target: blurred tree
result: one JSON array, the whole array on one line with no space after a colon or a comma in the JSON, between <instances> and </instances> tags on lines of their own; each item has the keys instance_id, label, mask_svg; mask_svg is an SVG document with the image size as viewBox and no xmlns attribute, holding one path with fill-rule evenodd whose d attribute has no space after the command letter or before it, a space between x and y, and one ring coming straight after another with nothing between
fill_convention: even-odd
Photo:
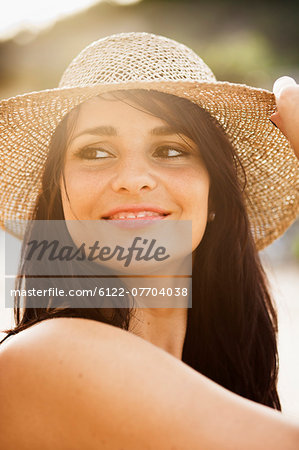
<instances>
[{"instance_id":1,"label":"blurred tree","mask_svg":"<svg viewBox=\"0 0 299 450\"><path fill-rule=\"evenodd\" d=\"M146 31L167 36L182 42L194 49L211 67L218 79L249 84L270 89L275 78L287 74L299 79L299 54L298 50L299 34L299 2L260 2L255 0L239 2L231 0L201 0L195 1L171 0L144 0L139 3L123 6L110 2L100 2L87 10L61 21L37 35L21 33L12 40L0 43L0 98L28 91L50 88L56 86L65 67L79 51L92 41L109 34L130 31Z\"/></svg>"},{"instance_id":2,"label":"blurred tree","mask_svg":"<svg viewBox=\"0 0 299 450\"><path fill-rule=\"evenodd\" d=\"M210 22L210 31L217 35L221 34L225 30L229 32L230 27L242 29L250 29L262 34L269 39L274 49L284 51L281 55L283 62L288 61L293 64L299 64L299 53L298 49L299 37L299 1L289 0L273 0L270 2L263 2L259 0L243 0L241 3L234 0L145 0L142 3L156 5L162 4L166 5L181 4L186 10L196 4L198 15L199 24L204 14L208 14L209 10L214 12L214 25Z\"/></svg>"}]
</instances>

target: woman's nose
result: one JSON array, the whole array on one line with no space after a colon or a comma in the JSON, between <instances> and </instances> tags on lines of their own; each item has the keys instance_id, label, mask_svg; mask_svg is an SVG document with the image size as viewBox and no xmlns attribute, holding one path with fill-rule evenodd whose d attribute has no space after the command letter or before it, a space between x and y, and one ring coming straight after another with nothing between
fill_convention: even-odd
<instances>
[{"instance_id":1,"label":"woman's nose","mask_svg":"<svg viewBox=\"0 0 299 450\"><path fill-rule=\"evenodd\" d=\"M139 161L131 159L131 160L122 163L115 169L115 173L112 182L112 189L116 192L128 193L135 194L141 191L152 190L156 187L157 183L155 178L151 172L151 169L148 164L144 161Z\"/></svg>"}]
</instances>

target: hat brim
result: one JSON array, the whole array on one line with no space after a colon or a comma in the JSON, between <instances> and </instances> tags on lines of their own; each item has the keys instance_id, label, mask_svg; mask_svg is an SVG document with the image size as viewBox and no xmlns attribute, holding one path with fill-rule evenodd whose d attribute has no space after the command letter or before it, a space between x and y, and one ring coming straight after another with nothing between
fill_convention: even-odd
<instances>
[{"instance_id":1,"label":"hat brim","mask_svg":"<svg viewBox=\"0 0 299 450\"><path fill-rule=\"evenodd\" d=\"M185 98L206 109L222 126L234 147L246 172L247 181L244 193L244 197L255 242L258 250L263 249L282 234L297 217L299 210L299 164L285 136L268 119L275 110L275 97L270 91L227 82L213 82L159 81L106 84L87 87L59 88L30 93L3 100L0 104L0 171L2 175L0 181L0 225L16 236L22 238L23 232L22 226L18 226L16 222L31 219L41 187L41 180L47 156L50 139L55 129L64 116L77 105L98 94L116 90L138 89L155 90ZM238 173L240 181L244 182L241 167Z\"/></svg>"}]
</instances>

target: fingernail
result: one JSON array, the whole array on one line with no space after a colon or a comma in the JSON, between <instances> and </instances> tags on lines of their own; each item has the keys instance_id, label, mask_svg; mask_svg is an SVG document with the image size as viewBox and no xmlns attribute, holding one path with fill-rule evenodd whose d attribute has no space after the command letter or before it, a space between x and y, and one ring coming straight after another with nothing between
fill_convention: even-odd
<instances>
[{"instance_id":1,"label":"fingernail","mask_svg":"<svg viewBox=\"0 0 299 450\"><path fill-rule=\"evenodd\" d=\"M269 117L270 122L277 128L279 129L279 128Z\"/></svg>"},{"instance_id":2,"label":"fingernail","mask_svg":"<svg viewBox=\"0 0 299 450\"><path fill-rule=\"evenodd\" d=\"M273 88L273 92L277 98L280 94L283 89L288 86L296 85L296 81L292 78L288 76L284 76L279 78L274 82Z\"/></svg>"}]
</instances>

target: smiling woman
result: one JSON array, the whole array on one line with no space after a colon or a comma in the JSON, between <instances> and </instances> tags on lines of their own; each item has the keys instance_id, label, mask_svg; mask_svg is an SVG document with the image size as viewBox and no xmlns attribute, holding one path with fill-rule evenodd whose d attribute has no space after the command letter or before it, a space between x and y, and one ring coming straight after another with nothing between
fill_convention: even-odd
<instances>
[{"instance_id":1,"label":"smiling woman","mask_svg":"<svg viewBox=\"0 0 299 450\"><path fill-rule=\"evenodd\" d=\"M26 243L32 241L39 221L52 223L55 236L77 242L71 224L102 223L108 237L118 241L122 233L187 222L192 222L191 236L173 235L176 248L185 247L190 237L192 261L192 305L167 308L165 300L156 307L133 307L133 288L120 299L108 298L110 306L96 307L92 298L60 300L60 307L53 307L57 285L65 292L73 288L106 288L109 277L100 280L101 266L97 262L61 264L61 278L48 278L42 308L15 294L16 327L8 332L15 337L2 346L2 397L4 430L0 434L4 448L78 448L171 449L282 448L294 449L298 447L299 428L281 416L277 387L277 318L257 251L268 244L292 223L298 210L297 177L298 163L287 140L267 119L275 107L272 93L247 87L217 82L210 70L191 50L169 39L144 33L129 33L112 36L91 44L68 67L57 91L27 95L21 106L31 113L30 130L13 120L17 99L2 102L3 131L7 144L2 146L5 161L14 147L14 160L5 166L7 197L3 197L2 221L7 230L25 238L17 288L29 289L46 281L33 277L37 265L40 271L47 268L43 260L33 264L25 258ZM15 165L21 170L25 154L29 157L26 183L16 182ZM119 271L112 281L116 287L132 287L132 281ZM167 285L174 298L178 281L190 278L172 274ZM165 288L166 279L157 268L155 274L159 289ZM19 225L20 212L29 222L24 236ZM155 297L155 289L149 289L148 296ZM43 387L36 392L36 382ZM55 231L56 222L63 226ZM88 231L83 238L89 243ZM22 380L17 379L22 367ZM267 189L271 182L276 189Z\"/></svg>"},{"instance_id":2,"label":"smiling woman","mask_svg":"<svg viewBox=\"0 0 299 450\"><path fill-rule=\"evenodd\" d=\"M139 99L139 108L134 102L134 92L123 94L110 94L110 99L97 97L88 101L81 105L77 116L72 138L66 150L64 173L62 181L62 198L64 218L68 220L87 220L112 219L139 220L145 216L154 220L190 220L193 224L192 250L196 249L204 233L208 211L209 176L196 144L178 128L172 128L162 119L142 109L142 97L154 99L163 98L163 94L152 93L146 94L142 92L135 93L135 102ZM164 94L164 100L167 104L168 96Z\"/></svg>"}]
</instances>

